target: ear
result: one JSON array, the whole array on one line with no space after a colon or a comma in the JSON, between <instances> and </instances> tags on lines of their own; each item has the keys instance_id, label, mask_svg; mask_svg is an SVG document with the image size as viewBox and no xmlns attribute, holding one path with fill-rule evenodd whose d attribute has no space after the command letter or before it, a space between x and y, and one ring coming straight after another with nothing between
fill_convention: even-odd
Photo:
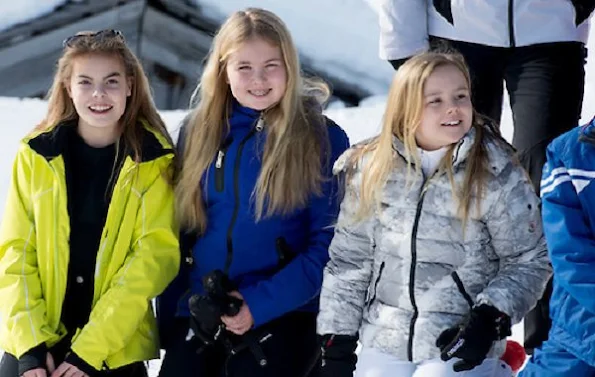
<instances>
[{"instance_id":1,"label":"ear","mask_svg":"<svg viewBox=\"0 0 595 377\"><path fill-rule=\"evenodd\" d=\"M129 97L131 96L132 86L132 78L128 77L130 78L127 78L127 97Z\"/></svg>"}]
</instances>

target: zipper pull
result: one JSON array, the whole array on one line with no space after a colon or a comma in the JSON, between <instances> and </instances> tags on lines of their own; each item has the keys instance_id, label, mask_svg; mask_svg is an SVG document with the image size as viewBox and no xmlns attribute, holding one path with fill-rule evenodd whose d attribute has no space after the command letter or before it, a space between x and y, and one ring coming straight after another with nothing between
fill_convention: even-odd
<instances>
[{"instance_id":1,"label":"zipper pull","mask_svg":"<svg viewBox=\"0 0 595 377\"><path fill-rule=\"evenodd\" d=\"M255 130L258 132L262 131L264 128L264 120L262 116L258 119L256 126L255 125Z\"/></svg>"},{"instance_id":2,"label":"zipper pull","mask_svg":"<svg viewBox=\"0 0 595 377\"><path fill-rule=\"evenodd\" d=\"M217 169L220 169L222 166L223 159L225 155L225 153L223 150L219 150L218 153L216 161L215 166Z\"/></svg>"}]
</instances>

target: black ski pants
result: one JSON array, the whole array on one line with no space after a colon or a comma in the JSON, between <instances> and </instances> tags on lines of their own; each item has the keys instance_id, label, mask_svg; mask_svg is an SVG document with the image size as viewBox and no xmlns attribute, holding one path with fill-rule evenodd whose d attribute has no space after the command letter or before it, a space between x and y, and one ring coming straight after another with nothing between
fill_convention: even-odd
<instances>
[{"instance_id":1,"label":"black ski pants","mask_svg":"<svg viewBox=\"0 0 595 377\"><path fill-rule=\"evenodd\" d=\"M209 346L197 354L196 342L186 340L189 327L187 319L180 319L175 328L175 334L166 352L158 377L315 377L319 374L318 357L320 348L316 333L316 313L293 312L262 326L256 330L259 334L270 333L269 337L260 344L261 349L266 359L266 365L261 365L250 349L244 349L234 355L229 355L222 346L218 345Z\"/></svg>"}]
</instances>

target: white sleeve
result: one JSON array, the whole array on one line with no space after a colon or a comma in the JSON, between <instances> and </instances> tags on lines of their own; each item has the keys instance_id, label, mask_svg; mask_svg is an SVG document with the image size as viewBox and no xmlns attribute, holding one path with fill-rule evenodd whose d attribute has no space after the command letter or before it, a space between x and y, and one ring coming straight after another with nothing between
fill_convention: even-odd
<instances>
[{"instance_id":1,"label":"white sleeve","mask_svg":"<svg viewBox=\"0 0 595 377\"><path fill-rule=\"evenodd\" d=\"M429 46L428 39L428 25L427 0L379 0L379 24L380 28L379 49L379 55L382 60L392 60L406 58L415 54L426 50Z\"/></svg>"}]
</instances>

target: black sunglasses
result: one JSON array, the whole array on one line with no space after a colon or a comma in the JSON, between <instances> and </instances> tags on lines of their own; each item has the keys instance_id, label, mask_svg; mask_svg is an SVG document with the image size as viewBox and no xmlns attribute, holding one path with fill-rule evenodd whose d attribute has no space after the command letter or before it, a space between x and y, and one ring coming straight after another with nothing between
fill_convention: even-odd
<instances>
[{"instance_id":1,"label":"black sunglasses","mask_svg":"<svg viewBox=\"0 0 595 377\"><path fill-rule=\"evenodd\" d=\"M63 47L73 47L76 42L85 39L92 39L98 41L115 38L120 39L123 43L125 42L123 34L120 30L111 29L107 29L96 32L85 32L74 35L66 38L62 43Z\"/></svg>"}]
</instances>

